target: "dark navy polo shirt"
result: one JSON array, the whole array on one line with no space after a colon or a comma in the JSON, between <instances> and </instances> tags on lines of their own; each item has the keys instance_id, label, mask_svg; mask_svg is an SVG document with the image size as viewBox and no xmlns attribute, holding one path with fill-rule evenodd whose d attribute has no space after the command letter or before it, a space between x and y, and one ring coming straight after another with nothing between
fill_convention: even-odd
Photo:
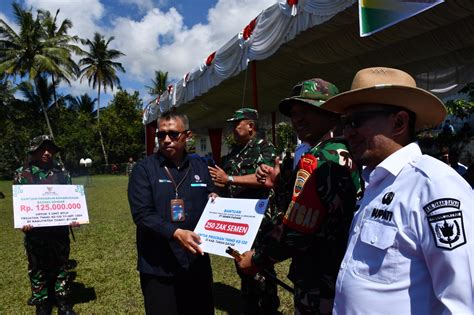
<instances>
[{"instance_id":1,"label":"dark navy polo shirt","mask_svg":"<svg viewBox=\"0 0 474 315\"><path fill-rule=\"evenodd\" d=\"M129 180L128 191L128 197L133 219L137 227L136 235L137 239L138 264L137 268L140 272L162 276L173 276L182 271L188 269L191 263L195 260L196 256L184 250L177 241L173 240L172 236L176 229L194 230L208 200L208 194L215 191L213 183L206 164L200 159L186 156L181 167L177 167L158 153L150 156L139 162L134 167ZM163 166L167 166L177 185L184 178L178 190L179 198L184 200L185 216L185 222L171 222L170 200L175 198L175 188Z\"/></svg>"}]
</instances>

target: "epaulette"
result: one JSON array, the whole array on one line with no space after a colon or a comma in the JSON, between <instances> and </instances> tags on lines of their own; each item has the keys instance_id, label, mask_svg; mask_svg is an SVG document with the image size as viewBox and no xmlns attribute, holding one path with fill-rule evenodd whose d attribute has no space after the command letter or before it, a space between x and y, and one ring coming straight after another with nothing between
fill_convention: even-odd
<instances>
[{"instance_id":1,"label":"epaulette","mask_svg":"<svg viewBox=\"0 0 474 315\"><path fill-rule=\"evenodd\" d=\"M445 163L429 155L423 154L420 159L411 164L425 175L425 177L432 179L436 177L440 176L444 177L448 173L450 175L457 175L456 171Z\"/></svg>"}]
</instances>

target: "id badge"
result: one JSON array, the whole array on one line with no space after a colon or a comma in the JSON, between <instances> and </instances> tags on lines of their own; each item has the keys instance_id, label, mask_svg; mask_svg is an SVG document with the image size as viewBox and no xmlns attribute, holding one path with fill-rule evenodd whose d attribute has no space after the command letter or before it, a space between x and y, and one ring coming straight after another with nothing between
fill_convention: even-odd
<instances>
[{"instance_id":1,"label":"id badge","mask_svg":"<svg viewBox=\"0 0 474 315\"><path fill-rule=\"evenodd\" d=\"M171 199L170 203L171 215L171 221L174 222L181 222L185 221L184 202L182 199Z\"/></svg>"}]
</instances>

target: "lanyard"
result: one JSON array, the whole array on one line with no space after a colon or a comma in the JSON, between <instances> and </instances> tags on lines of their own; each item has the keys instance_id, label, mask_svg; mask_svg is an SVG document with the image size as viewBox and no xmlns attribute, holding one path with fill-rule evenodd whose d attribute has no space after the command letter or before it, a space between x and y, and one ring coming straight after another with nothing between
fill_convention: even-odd
<instances>
[{"instance_id":1,"label":"lanyard","mask_svg":"<svg viewBox=\"0 0 474 315\"><path fill-rule=\"evenodd\" d=\"M166 170L167 175L170 179L172 182L175 188L175 191L176 199L178 199L178 190L181 184L183 183L187 176L191 168L191 166L189 166L184 176L180 182L176 185L176 183L172 175L167 167L168 166L164 166L165 172Z\"/></svg>"}]
</instances>

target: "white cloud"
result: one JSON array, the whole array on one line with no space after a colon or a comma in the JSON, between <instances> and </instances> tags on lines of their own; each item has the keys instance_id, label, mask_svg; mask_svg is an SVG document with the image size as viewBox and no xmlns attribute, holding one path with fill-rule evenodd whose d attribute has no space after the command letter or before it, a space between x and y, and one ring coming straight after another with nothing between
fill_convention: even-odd
<instances>
[{"instance_id":1,"label":"white cloud","mask_svg":"<svg viewBox=\"0 0 474 315\"><path fill-rule=\"evenodd\" d=\"M92 89L93 88L88 85L88 83L87 79L84 79L81 84L80 80L72 81L71 82L71 87L67 86L68 92L65 92L70 94L72 95L77 96L78 96L85 93L89 94L92 97L97 97L97 91Z\"/></svg>"},{"instance_id":2,"label":"white cloud","mask_svg":"<svg viewBox=\"0 0 474 315\"><path fill-rule=\"evenodd\" d=\"M158 9L154 9L150 11L139 21L134 21L128 18L121 17L116 19L111 33L115 36L115 40L109 45L120 50L127 55L121 58L121 62L125 65L128 75L132 75L135 79L144 80L144 75L150 73L150 67L156 66L156 55L160 48L160 37L175 38L178 32L184 28L182 17L173 7L167 13L163 12Z\"/></svg>"},{"instance_id":3,"label":"white cloud","mask_svg":"<svg viewBox=\"0 0 474 315\"><path fill-rule=\"evenodd\" d=\"M152 9L156 7L160 8L165 6L169 3L168 2L167 0L160 0L156 1L152 0L119 0L120 3L124 4L135 5L139 10L142 13Z\"/></svg>"},{"instance_id":4,"label":"white cloud","mask_svg":"<svg viewBox=\"0 0 474 315\"><path fill-rule=\"evenodd\" d=\"M62 21L67 18L73 22L73 30L69 33L72 35L78 35L83 38L92 38L94 32L102 32L102 27L98 26L100 19L104 17L105 11L104 7L99 0L71 0L67 1L61 0L26 0L26 7L32 6L36 9L40 8L48 10L54 14L58 8L61 9L57 20Z\"/></svg>"},{"instance_id":5,"label":"white cloud","mask_svg":"<svg viewBox=\"0 0 474 315\"><path fill-rule=\"evenodd\" d=\"M215 7L210 9L208 14L209 26L212 30L212 40L220 46L227 42L231 37L239 32L263 10L275 3L275 0L260 0L256 1L252 0L220 0Z\"/></svg>"},{"instance_id":6,"label":"white cloud","mask_svg":"<svg viewBox=\"0 0 474 315\"><path fill-rule=\"evenodd\" d=\"M201 64L207 57L211 53L219 48L239 32L264 9L275 3L275 0L221 0L208 12L208 20L189 28L184 25L182 16L173 7L166 13L156 9L150 12L141 21L133 21L128 18L120 18L116 21L113 33L117 40L115 44L128 56L124 58L124 64L127 70L139 80L147 84L153 76L153 70L159 70L168 71L170 78L180 79L183 75Z\"/></svg>"},{"instance_id":7,"label":"white cloud","mask_svg":"<svg viewBox=\"0 0 474 315\"><path fill-rule=\"evenodd\" d=\"M207 20L188 28L184 22L185 16L193 12L185 12L184 17L173 7L166 11L160 9L167 3L175 4L166 0L118 0L124 4L130 4L130 10L136 8L145 14L138 20L134 20L127 16L118 16L119 12L113 11L113 6L107 8L98 0L25 0L25 6L45 9L55 12L60 7L60 21L68 17L73 23L73 28L70 34L77 35L83 38L92 38L94 32L98 32L107 37L114 36L115 40L110 43L110 47L120 50L127 55L117 60L122 63L127 71L126 75L120 74L123 85L127 81L134 81L147 86L153 77L155 70L169 71L169 79L179 79L185 74L201 64L207 57L211 53L223 45L241 30L264 9L274 4L276 0L218 0L215 6L209 9ZM75 95L87 92L93 95L97 93L88 86L86 79L82 84L78 80L69 88L71 93ZM104 18L109 18L110 24L104 23ZM129 89L125 84L122 88ZM175 6L180 6L178 1Z\"/></svg>"}]
</instances>

